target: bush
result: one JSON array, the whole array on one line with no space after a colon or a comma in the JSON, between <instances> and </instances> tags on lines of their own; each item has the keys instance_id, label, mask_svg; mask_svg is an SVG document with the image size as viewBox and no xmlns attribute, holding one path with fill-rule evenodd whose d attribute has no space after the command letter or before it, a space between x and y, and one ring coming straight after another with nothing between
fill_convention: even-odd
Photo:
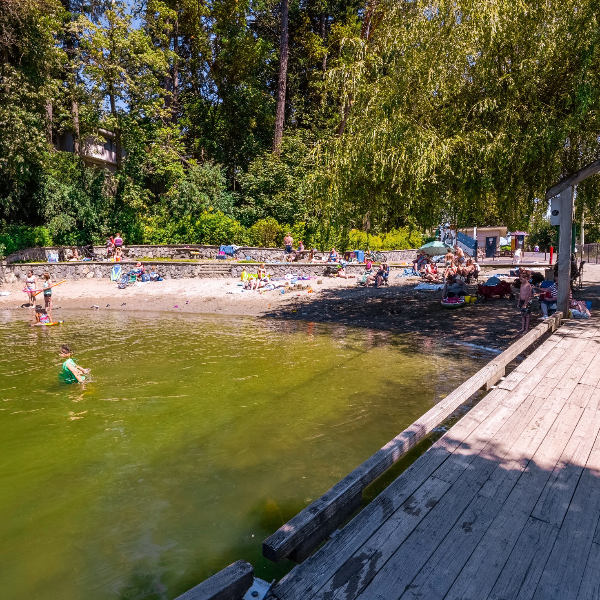
<instances>
[{"instance_id":1,"label":"bush","mask_svg":"<svg viewBox=\"0 0 600 600\"><path fill-rule=\"evenodd\" d=\"M376 235L368 235L365 231L351 230L349 234L349 248L353 250L355 249L368 250L396 250L411 249L420 247L423 242L423 235L415 230L410 231L408 228L392 229L388 234Z\"/></svg>"},{"instance_id":2,"label":"bush","mask_svg":"<svg viewBox=\"0 0 600 600\"><path fill-rule=\"evenodd\" d=\"M26 225L17 224L4 227L0 233L0 250L2 256L6 256L23 249L34 247L53 246L53 240L48 229L42 226L34 227Z\"/></svg>"},{"instance_id":3,"label":"bush","mask_svg":"<svg viewBox=\"0 0 600 600\"><path fill-rule=\"evenodd\" d=\"M263 247L280 247L283 242L283 238L286 232L282 226L273 218L269 217L258 221L248 229L248 233L249 245Z\"/></svg>"}]
</instances>

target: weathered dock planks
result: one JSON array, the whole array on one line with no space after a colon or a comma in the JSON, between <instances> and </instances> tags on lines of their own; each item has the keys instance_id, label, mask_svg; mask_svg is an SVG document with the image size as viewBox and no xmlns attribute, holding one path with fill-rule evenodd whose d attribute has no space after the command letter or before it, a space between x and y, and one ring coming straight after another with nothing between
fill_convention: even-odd
<instances>
[{"instance_id":1,"label":"weathered dock planks","mask_svg":"<svg viewBox=\"0 0 600 600\"><path fill-rule=\"evenodd\" d=\"M600 331L598 321L568 322L551 336L384 491L313 555L297 566L271 589L269 598L279 600L321 599L334 600L479 600L600 598Z\"/></svg>"}]
</instances>

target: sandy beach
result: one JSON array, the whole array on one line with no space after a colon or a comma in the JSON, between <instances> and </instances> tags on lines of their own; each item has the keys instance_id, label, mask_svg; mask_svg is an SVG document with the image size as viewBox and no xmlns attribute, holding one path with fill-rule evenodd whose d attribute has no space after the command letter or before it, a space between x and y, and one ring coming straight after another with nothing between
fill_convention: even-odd
<instances>
[{"instance_id":1,"label":"sandy beach","mask_svg":"<svg viewBox=\"0 0 600 600\"><path fill-rule=\"evenodd\" d=\"M521 319L514 302L507 299L495 299L485 303L468 305L458 310L450 310L440 307L441 292L415 291L418 278L399 278L392 274L389 285L380 289L358 287L355 279L322 278L299 282L305 289L286 290L284 294L277 290L261 293L243 290L238 281L230 278L202 279L171 279L158 282L136 283L119 290L117 284L106 279L90 279L70 280L56 287L53 295L54 319L61 319L69 310L178 312L192 314L215 314L339 323L350 326L366 327L396 332L412 332L427 336L499 349L505 348L517 337ZM17 309L34 313L31 309L21 307L26 300L22 283L13 283L1 287L10 294L0 296L0 309ZM532 317L532 327L542 316L535 313ZM476 294L476 285L472 285L469 292ZM38 302L44 302L40 294Z\"/></svg>"}]
</instances>

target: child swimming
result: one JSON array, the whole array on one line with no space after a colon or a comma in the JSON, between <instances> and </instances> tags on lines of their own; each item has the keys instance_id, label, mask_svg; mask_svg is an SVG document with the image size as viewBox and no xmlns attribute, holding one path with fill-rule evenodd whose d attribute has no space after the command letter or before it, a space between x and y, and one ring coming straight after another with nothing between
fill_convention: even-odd
<instances>
[{"instance_id":1,"label":"child swimming","mask_svg":"<svg viewBox=\"0 0 600 600\"><path fill-rule=\"evenodd\" d=\"M62 345L61 348L60 357L68 359L62 364L62 369L59 378L66 383L72 384L76 382L83 383L85 380L85 375L89 373L90 369L85 369L77 365L75 361L72 357L72 352L68 345Z\"/></svg>"}]
</instances>

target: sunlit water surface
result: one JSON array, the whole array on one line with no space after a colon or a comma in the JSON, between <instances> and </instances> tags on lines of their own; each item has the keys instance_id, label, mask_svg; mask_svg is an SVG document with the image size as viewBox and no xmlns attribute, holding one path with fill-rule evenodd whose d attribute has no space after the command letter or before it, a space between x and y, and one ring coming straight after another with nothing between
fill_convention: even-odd
<instances>
[{"instance_id":1,"label":"sunlit water surface","mask_svg":"<svg viewBox=\"0 0 600 600\"><path fill-rule=\"evenodd\" d=\"M402 430L479 368L484 358L470 350L366 329L236 318L73 312L62 316L66 325L45 329L28 327L25 312L0 312L0 399L0 578L3 600L171 599L233 561L244 557L256 567L256 575L267 580L282 576L292 564L274 565L261 556L261 541ZM80 365L92 368L92 380L82 385L60 384L58 348L64 342L72 345Z\"/></svg>"}]
</instances>

